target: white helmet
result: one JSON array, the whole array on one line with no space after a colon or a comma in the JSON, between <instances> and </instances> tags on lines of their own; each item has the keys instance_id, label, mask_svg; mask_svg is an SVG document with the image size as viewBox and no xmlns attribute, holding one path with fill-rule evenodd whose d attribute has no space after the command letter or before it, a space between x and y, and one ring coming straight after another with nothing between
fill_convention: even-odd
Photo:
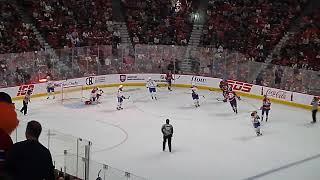
<instances>
[{"instance_id":1,"label":"white helmet","mask_svg":"<svg viewBox=\"0 0 320 180\"><path fill-rule=\"evenodd\" d=\"M148 80L151 80L151 77L148 77Z\"/></svg>"},{"instance_id":2,"label":"white helmet","mask_svg":"<svg viewBox=\"0 0 320 180\"><path fill-rule=\"evenodd\" d=\"M123 85L121 85L120 84L119 89L123 88Z\"/></svg>"}]
</instances>

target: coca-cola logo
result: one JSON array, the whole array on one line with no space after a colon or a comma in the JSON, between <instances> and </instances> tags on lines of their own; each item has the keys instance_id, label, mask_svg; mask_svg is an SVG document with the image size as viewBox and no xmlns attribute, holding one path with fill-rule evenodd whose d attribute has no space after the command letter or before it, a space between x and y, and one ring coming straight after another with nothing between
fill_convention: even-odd
<instances>
[{"instance_id":1,"label":"coca-cola logo","mask_svg":"<svg viewBox=\"0 0 320 180\"><path fill-rule=\"evenodd\" d=\"M280 90L273 89L269 89L266 91L266 95L272 97L286 100L287 94L287 92Z\"/></svg>"}]
</instances>

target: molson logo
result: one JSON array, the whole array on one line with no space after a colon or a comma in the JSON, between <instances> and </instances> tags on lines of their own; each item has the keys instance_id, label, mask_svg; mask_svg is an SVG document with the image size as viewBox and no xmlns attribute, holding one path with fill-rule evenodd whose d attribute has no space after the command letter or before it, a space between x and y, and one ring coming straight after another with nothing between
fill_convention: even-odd
<instances>
[{"instance_id":1,"label":"molson logo","mask_svg":"<svg viewBox=\"0 0 320 180\"><path fill-rule=\"evenodd\" d=\"M192 76L191 81L192 82L205 83L206 83L206 79L205 78L201 78L196 76Z\"/></svg>"}]
</instances>

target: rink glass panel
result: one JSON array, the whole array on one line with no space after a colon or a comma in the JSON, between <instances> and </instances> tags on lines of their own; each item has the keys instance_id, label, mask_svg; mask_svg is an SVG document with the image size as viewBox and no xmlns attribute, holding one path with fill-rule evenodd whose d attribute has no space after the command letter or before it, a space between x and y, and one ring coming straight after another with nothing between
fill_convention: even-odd
<instances>
[{"instance_id":1,"label":"rink glass panel","mask_svg":"<svg viewBox=\"0 0 320 180\"><path fill-rule=\"evenodd\" d=\"M40 51L11 54L4 54L0 55L1 79L0 83L1 87L5 87L38 82L49 74L56 80L75 78L86 76L109 74L140 73L164 73L168 72L168 65L172 62L174 65L174 73L198 75L219 78L231 79L251 83L258 83L266 86L304 93L319 95L320 91L319 85L320 81L319 72L285 66L281 66L252 61L253 59L238 52L225 49L223 51L210 47L192 47L165 45L138 45L134 47L127 45L120 45L117 49L113 49L112 46L95 46L68 48L60 49L53 51ZM281 84L275 82L275 71L282 71Z\"/></svg>"}]
</instances>

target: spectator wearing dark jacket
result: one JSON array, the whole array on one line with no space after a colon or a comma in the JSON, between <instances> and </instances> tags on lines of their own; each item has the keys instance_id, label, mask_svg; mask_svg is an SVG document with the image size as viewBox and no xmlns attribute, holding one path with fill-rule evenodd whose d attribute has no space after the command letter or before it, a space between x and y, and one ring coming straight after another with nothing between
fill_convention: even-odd
<instances>
[{"instance_id":1,"label":"spectator wearing dark jacket","mask_svg":"<svg viewBox=\"0 0 320 180\"><path fill-rule=\"evenodd\" d=\"M14 144L12 148L9 150L7 162L8 172L12 176L13 180L54 180L54 168L51 155L49 150L41 144L38 140L42 130L40 123L35 121L28 122L25 134L27 140Z\"/></svg>"},{"instance_id":2,"label":"spectator wearing dark jacket","mask_svg":"<svg viewBox=\"0 0 320 180\"><path fill-rule=\"evenodd\" d=\"M8 152L11 147L12 147L13 143L11 139L10 134L14 131L18 124L17 115L15 111L15 107L10 96L6 93L2 92L0 92L0 112L1 116L0 125L0 178L1 180L5 180L9 178L5 168Z\"/></svg>"}]
</instances>

